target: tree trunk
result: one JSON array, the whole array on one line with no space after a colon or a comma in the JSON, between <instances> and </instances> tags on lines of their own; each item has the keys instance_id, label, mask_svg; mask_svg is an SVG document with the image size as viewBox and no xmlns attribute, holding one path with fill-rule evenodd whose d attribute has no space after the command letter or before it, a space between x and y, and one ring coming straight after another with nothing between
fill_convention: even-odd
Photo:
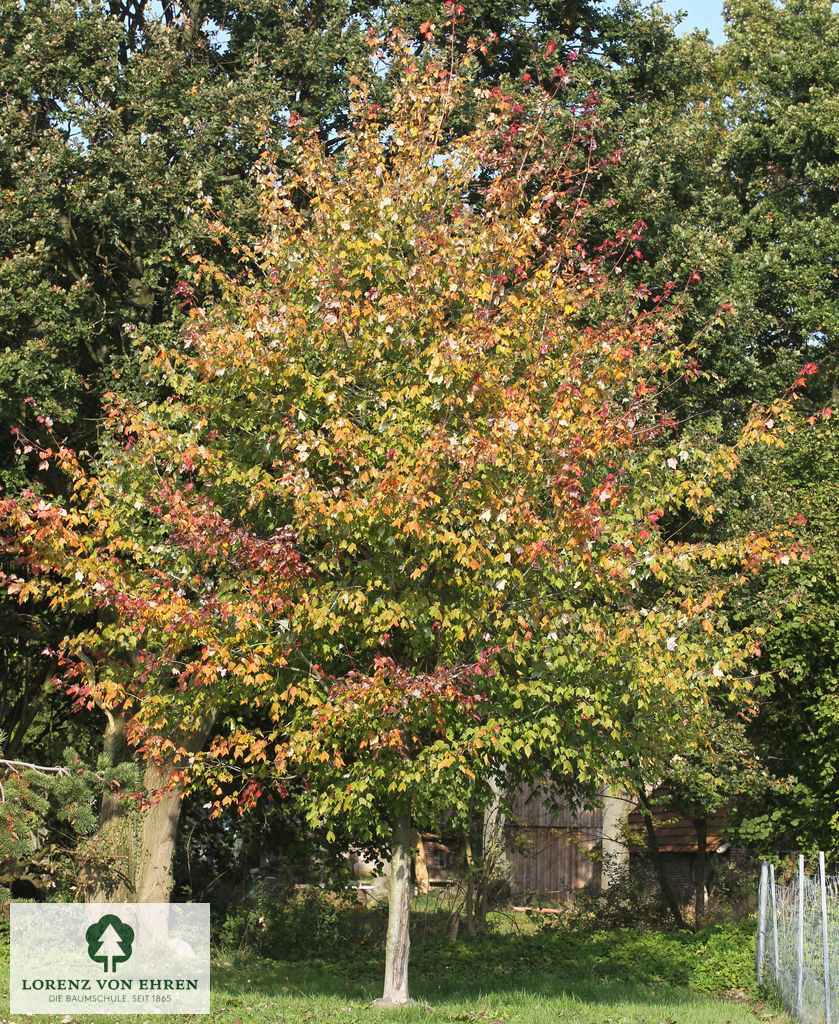
<instances>
[{"instance_id":1,"label":"tree trunk","mask_svg":"<svg viewBox=\"0 0 839 1024\"><path fill-rule=\"evenodd\" d=\"M460 906L458 901L453 909L445 930L446 941L452 944L457 942L461 920Z\"/></svg>"},{"instance_id":2,"label":"tree trunk","mask_svg":"<svg viewBox=\"0 0 839 1024\"><path fill-rule=\"evenodd\" d=\"M131 800L118 790L103 791L97 833L79 845L80 856L78 882L87 902L119 902L132 900L134 893L134 837L132 823L133 806ZM123 715L105 710L107 721L103 739L103 751L112 768L128 759L128 752L125 737L125 720Z\"/></svg>"},{"instance_id":3,"label":"tree trunk","mask_svg":"<svg viewBox=\"0 0 839 1024\"><path fill-rule=\"evenodd\" d=\"M140 816L139 852L135 853L134 826L137 814L131 801L115 791L103 794L99 826L96 835L79 847L86 858L78 879L87 902L135 901L145 903L168 903L173 885L173 858L181 809L181 788L170 789L171 764L158 765L148 761L145 766L144 785L148 793L162 792L162 796L151 804ZM104 738L104 751L113 766L127 758L124 716L105 710L108 720ZM214 722L214 712L210 712L185 745L191 753L200 750L207 738Z\"/></svg>"},{"instance_id":4,"label":"tree trunk","mask_svg":"<svg viewBox=\"0 0 839 1024\"><path fill-rule=\"evenodd\" d=\"M163 790L163 795L149 805L143 815L140 849L136 877L136 902L141 903L168 903L174 882L172 866L181 806L181 788L169 790L171 767L165 764L158 766L148 761L144 774L144 784L148 793Z\"/></svg>"},{"instance_id":5,"label":"tree trunk","mask_svg":"<svg viewBox=\"0 0 839 1024\"><path fill-rule=\"evenodd\" d=\"M170 788L172 766L166 763L157 766L151 761L147 761L144 774L144 785L149 794L162 790L161 798L150 804L143 815L140 848L135 879L136 903L168 903L174 883L173 872L173 863L181 805L181 787ZM202 748L215 722L215 712L211 711L185 745L188 751L194 753Z\"/></svg>"},{"instance_id":6,"label":"tree trunk","mask_svg":"<svg viewBox=\"0 0 839 1024\"><path fill-rule=\"evenodd\" d=\"M103 751L108 760L109 766L114 767L127 759L128 752L125 736L125 720L123 715L106 710L107 722L103 742ZM109 790L103 793L99 824L102 829L109 821L121 814L124 808L122 795L119 791Z\"/></svg>"},{"instance_id":7,"label":"tree trunk","mask_svg":"<svg viewBox=\"0 0 839 1024\"><path fill-rule=\"evenodd\" d=\"M465 898L466 924L468 935L473 938L477 935L477 929L475 919L475 868L471 842L471 837L467 831L464 836L464 847L466 863L466 876L467 880Z\"/></svg>"},{"instance_id":8,"label":"tree trunk","mask_svg":"<svg viewBox=\"0 0 839 1024\"><path fill-rule=\"evenodd\" d=\"M682 915L677 901L667 878L653 823L652 809L645 793L641 790L639 794L639 799L643 809L642 816L647 836L649 852L653 862L659 882L662 897L672 916L677 928L689 930Z\"/></svg>"},{"instance_id":9,"label":"tree trunk","mask_svg":"<svg viewBox=\"0 0 839 1024\"><path fill-rule=\"evenodd\" d=\"M602 795L603 802L602 819L602 850L601 891L605 892L620 879L628 867L629 859L629 850L626 844L625 832L631 805L630 801L612 789L606 789Z\"/></svg>"},{"instance_id":10,"label":"tree trunk","mask_svg":"<svg viewBox=\"0 0 839 1024\"><path fill-rule=\"evenodd\" d=\"M481 878L480 885L479 904L477 912L477 923L479 932L483 931L486 927L489 907L489 884L490 880L488 871L485 864Z\"/></svg>"},{"instance_id":11,"label":"tree trunk","mask_svg":"<svg viewBox=\"0 0 839 1024\"><path fill-rule=\"evenodd\" d=\"M386 943L386 959L383 997L375 1001L376 1005L385 1006L405 1005L409 1002L408 977L409 947L409 924L411 873L410 812L406 810L397 813L394 820L389 891L388 924Z\"/></svg>"},{"instance_id":12,"label":"tree trunk","mask_svg":"<svg viewBox=\"0 0 839 1024\"><path fill-rule=\"evenodd\" d=\"M509 869L506 848L505 816L503 802L503 791L497 779L493 778L490 783L493 795L491 804L484 812L482 835L482 870L480 900L478 915L479 930L483 930L486 924L488 914L491 882L497 885L502 885L507 877Z\"/></svg>"},{"instance_id":13,"label":"tree trunk","mask_svg":"<svg viewBox=\"0 0 839 1024\"><path fill-rule=\"evenodd\" d=\"M696 831L697 839L697 856L695 868L695 924L698 929L701 925L705 910L705 886L707 851L707 818L703 816L694 819L693 823Z\"/></svg>"}]
</instances>

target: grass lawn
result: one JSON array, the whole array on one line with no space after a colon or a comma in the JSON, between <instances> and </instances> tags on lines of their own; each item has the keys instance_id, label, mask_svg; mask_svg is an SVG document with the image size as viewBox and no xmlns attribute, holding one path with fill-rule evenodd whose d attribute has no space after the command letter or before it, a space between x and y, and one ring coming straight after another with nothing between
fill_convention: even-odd
<instances>
[{"instance_id":1,"label":"grass lawn","mask_svg":"<svg viewBox=\"0 0 839 1024\"><path fill-rule=\"evenodd\" d=\"M382 1019L415 1022L481 1022L491 1024L756 1024L760 1021L782 1024L788 1018L758 998L751 974L753 923L726 926L696 935L619 930L611 932L527 931L497 932L451 946L436 942L416 943L412 956L411 987L417 1005L401 1010L383 1011L367 1005L381 993L382 953L380 942L360 940L330 953L300 961L270 961L236 953L214 952L211 1024L297 1024L323 1022L354 1024ZM0 1024L43 1021L114 1024L118 1016L11 1017L8 1012L8 946L4 945L0 953ZM151 1017L150 1024L181 1021L186 1017ZM719 998L715 992L729 992L729 998Z\"/></svg>"}]
</instances>

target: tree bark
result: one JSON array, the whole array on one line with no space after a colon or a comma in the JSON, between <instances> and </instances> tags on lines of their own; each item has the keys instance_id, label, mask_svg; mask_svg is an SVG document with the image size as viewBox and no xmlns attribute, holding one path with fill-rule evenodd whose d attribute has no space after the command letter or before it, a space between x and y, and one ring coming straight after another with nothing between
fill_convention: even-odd
<instances>
[{"instance_id":1,"label":"tree bark","mask_svg":"<svg viewBox=\"0 0 839 1024\"><path fill-rule=\"evenodd\" d=\"M468 830L464 835L464 847L466 863L466 876L467 880L465 898L466 924L468 936L475 938L477 931L474 909L475 905L475 867L470 836Z\"/></svg>"},{"instance_id":2,"label":"tree bark","mask_svg":"<svg viewBox=\"0 0 839 1024\"><path fill-rule=\"evenodd\" d=\"M493 795L491 805L484 811L482 834L482 871L480 901L478 913L479 931L485 928L489 909L490 887L491 880L498 885L502 884L507 877L509 867L507 858L505 829L506 821L503 802L503 791L497 779L493 778L490 783Z\"/></svg>"},{"instance_id":3,"label":"tree bark","mask_svg":"<svg viewBox=\"0 0 839 1024\"><path fill-rule=\"evenodd\" d=\"M133 804L119 790L106 790L102 796L97 833L90 839L79 845L81 855L78 882L87 902L114 902L131 901L134 897L134 839L132 823ZM125 736L125 717L103 708L107 721L103 741L103 752L112 768L127 760L128 752Z\"/></svg>"},{"instance_id":4,"label":"tree bark","mask_svg":"<svg viewBox=\"0 0 839 1024\"><path fill-rule=\"evenodd\" d=\"M103 740L103 751L111 767L115 767L127 759L128 752L125 736L125 720L123 715L106 710L107 722ZM110 821L122 813L124 809L122 794L118 791L110 790L103 793L99 823L101 829Z\"/></svg>"},{"instance_id":5,"label":"tree bark","mask_svg":"<svg viewBox=\"0 0 839 1024\"><path fill-rule=\"evenodd\" d=\"M698 929L701 925L705 910L705 886L707 851L707 818L703 816L694 819L693 823L696 831L697 839L697 856L695 868L695 924Z\"/></svg>"},{"instance_id":6,"label":"tree bark","mask_svg":"<svg viewBox=\"0 0 839 1024\"><path fill-rule=\"evenodd\" d=\"M683 917L672 889L667 878L653 823L652 808L646 795L642 789L639 793L639 800L643 808L642 816L647 836L649 850L658 878L662 898L669 910L677 927L681 929L689 930Z\"/></svg>"},{"instance_id":7,"label":"tree bark","mask_svg":"<svg viewBox=\"0 0 839 1024\"><path fill-rule=\"evenodd\" d=\"M161 797L149 805L143 816L140 846L135 883L137 903L168 903L174 883L173 863L181 805L182 791L180 787L170 788L172 766L167 763L157 765L148 760L144 774L144 785L148 793L162 792ZM194 753L201 749L209 734L215 719L215 712L210 712L185 745L187 750Z\"/></svg>"},{"instance_id":8,"label":"tree bark","mask_svg":"<svg viewBox=\"0 0 839 1024\"><path fill-rule=\"evenodd\" d=\"M140 847L136 878L136 900L140 903L168 903L174 882L172 866L181 807L181 789L168 789L171 775L171 766L164 764L159 766L148 761L144 774L144 784L148 794L163 790L163 795L149 805L143 815Z\"/></svg>"},{"instance_id":9,"label":"tree bark","mask_svg":"<svg viewBox=\"0 0 839 1024\"><path fill-rule=\"evenodd\" d=\"M602 795L603 804L602 817L602 852L601 891L605 892L621 878L629 864L629 850L626 844L625 832L631 805L630 801L619 793L611 789L606 789Z\"/></svg>"},{"instance_id":10,"label":"tree bark","mask_svg":"<svg viewBox=\"0 0 839 1024\"><path fill-rule=\"evenodd\" d=\"M409 950L409 926L411 871L411 837L410 810L402 810L394 818L389 892L388 923L386 943L386 960L383 997L375 1002L377 1006L397 1006L409 1003L408 974Z\"/></svg>"},{"instance_id":11,"label":"tree bark","mask_svg":"<svg viewBox=\"0 0 839 1024\"><path fill-rule=\"evenodd\" d=\"M143 939L150 947L164 951L169 943L169 903L174 882L173 865L181 807L182 788L169 789L172 766L165 763L159 766L149 760L144 770L144 786L149 794L163 789L163 795L149 805L143 814L139 849L135 878L135 899L137 903L151 904L143 919Z\"/></svg>"},{"instance_id":12,"label":"tree bark","mask_svg":"<svg viewBox=\"0 0 839 1024\"><path fill-rule=\"evenodd\" d=\"M489 903L489 872L485 863L481 876L480 883L479 900L476 917L477 928L478 932L482 932L486 927L488 915Z\"/></svg>"},{"instance_id":13,"label":"tree bark","mask_svg":"<svg viewBox=\"0 0 839 1024\"><path fill-rule=\"evenodd\" d=\"M459 902L457 902L450 915L445 931L446 941L452 944L457 943L461 920L461 915Z\"/></svg>"}]
</instances>

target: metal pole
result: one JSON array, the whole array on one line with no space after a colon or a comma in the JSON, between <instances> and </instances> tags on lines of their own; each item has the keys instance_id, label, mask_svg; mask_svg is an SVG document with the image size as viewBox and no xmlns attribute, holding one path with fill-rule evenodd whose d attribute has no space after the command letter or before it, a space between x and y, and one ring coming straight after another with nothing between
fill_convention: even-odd
<instances>
[{"instance_id":1,"label":"metal pole","mask_svg":"<svg viewBox=\"0 0 839 1024\"><path fill-rule=\"evenodd\" d=\"M820 891L821 900L824 976L825 1006L825 1024L831 1024L830 988L829 967L829 943L825 865L824 853L820 850L819 857Z\"/></svg>"},{"instance_id":2,"label":"metal pole","mask_svg":"<svg viewBox=\"0 0 839 1024\"><path fill-rule=\"evenodd\" d=\"M803 978L804 956L803 948L804 942L804 884L805 880L804 869L804 857L802 853L799 857L798 886L798 919L797 952L796 1002L795 1009L797 1019L803 1019Z\"/></svg>"},{"instance_id":3,"label":"metal pole","mask_svg":"<svg viewBox=\"0 0 839 1024\"><path fill-rule=\"evenodd\" d=\"M758 921L755 952L755 977L758 985L762 984L763 978L763 967L765 944L767 897L768 863L763 860L761 867L759 889Z\"/></svg>"},{"instance_id":4,"label":"metal pole","mask_svg":"<svg viewBox=\"0 0 839 1024\"><path fill-rule=\"evenodd\" d=\"M774 865L770 863L769 867L770 877L770 890L772 918L773 954L773 980L777 986L780 974L779 951L777 919L776 888Z\"/></svg>"}]
</instances>

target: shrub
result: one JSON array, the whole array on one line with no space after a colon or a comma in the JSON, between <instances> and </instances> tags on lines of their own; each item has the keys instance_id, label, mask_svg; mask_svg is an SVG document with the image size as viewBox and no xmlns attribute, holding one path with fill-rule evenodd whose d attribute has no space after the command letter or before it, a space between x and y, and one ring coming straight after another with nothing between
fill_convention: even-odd
<instances>
[{"instance_id":1,"label":"shrub","mask_svg":"<svg viewBox=\"0 0 839 1024\"><path fill-rule=\"evenodd\" d=\"M548 930L558 929L591 930L612 929L626 927L673 928L673 920L659 893L652 867L647 860L634 859L631 865L621 871L606 891L596 888L584 889L577 892L563 914L553 916L541 922L541 928Z\"/></svg>"},{"instance_id":2,"label":"shrub","mask_svg":"<svg viewBox=\"0 0 839 1024\"><path fill-rule=\"evenodd\" d=\"M261 956L290 960L303 959L313 954L334 950L344 938L346 930L342 924L353 904L343 896L314 886L283 888L272 883L258 886L239 902L228 907L225 918L216 930L216 942L225 951L249 951Z\"/></svg>"}]
</instances>

